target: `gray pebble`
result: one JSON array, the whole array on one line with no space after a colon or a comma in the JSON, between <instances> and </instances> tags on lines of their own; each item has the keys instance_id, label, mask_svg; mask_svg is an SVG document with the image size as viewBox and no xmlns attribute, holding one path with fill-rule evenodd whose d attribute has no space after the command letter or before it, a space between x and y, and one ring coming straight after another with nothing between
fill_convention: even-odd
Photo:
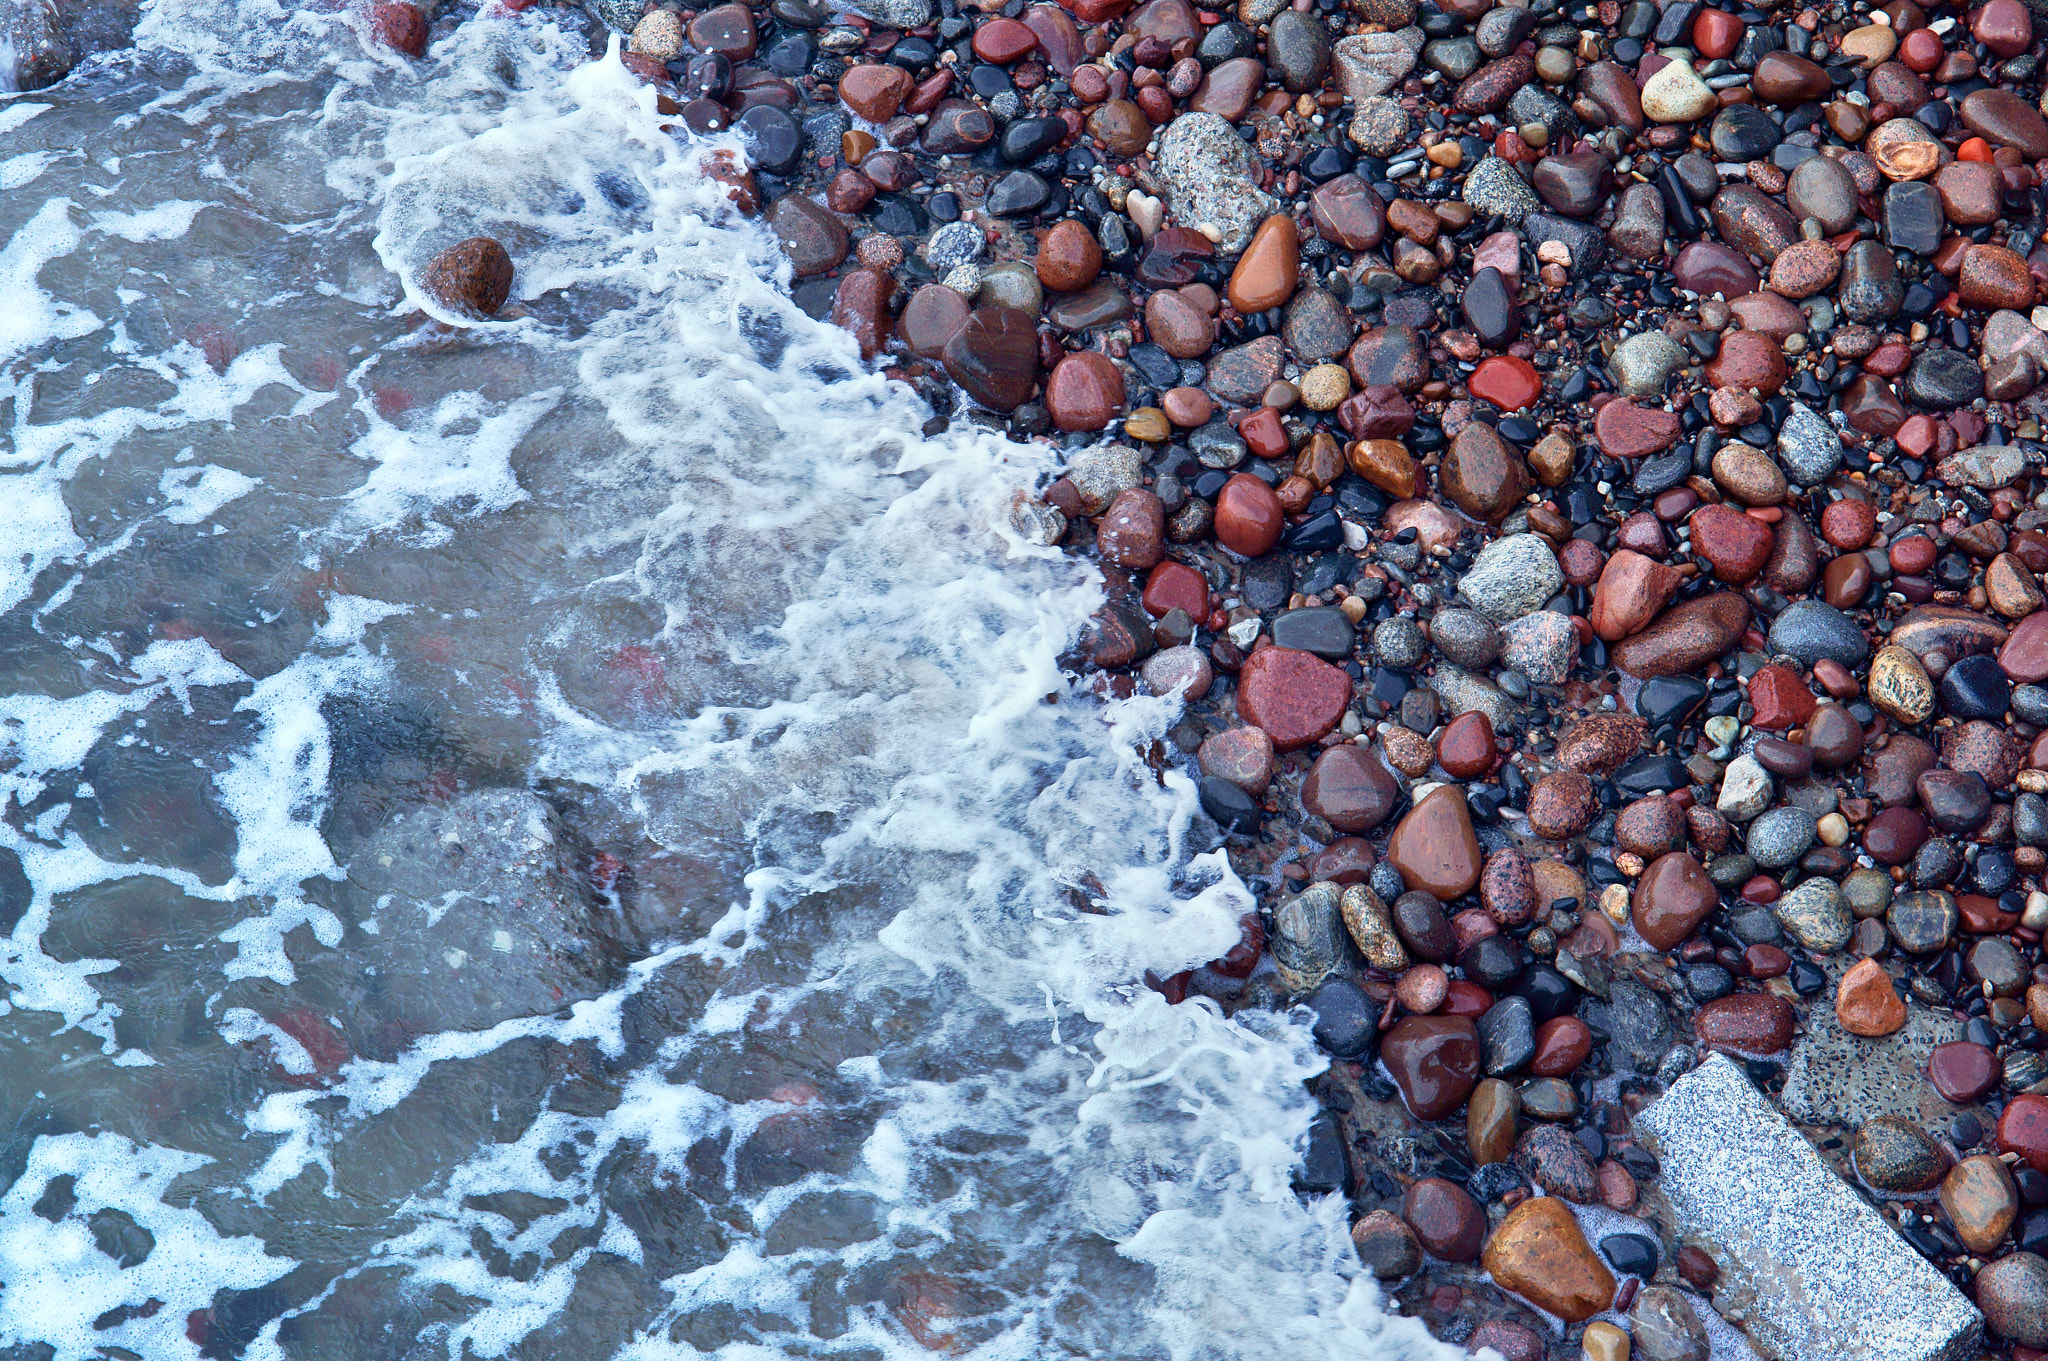
<instances>
[{"instance_id":1,"label":"gray pebble","mask_svg":"<svg viewBox=\"0 0 2048 1361\"><path fill-rule=\"evenodd\" d=\"M1792 865L1813 845L1817 835L1816 820L1810 812L1797 807L1787 806L1768 810L1750 824L1747 840L1747 852L1760 868L1781 869Z\"/></svg>"},{"instance_id":2,"label":"gray pebble","mask_svg":"<svg viewBox=\"0 0 2048 1361\"><path fill-rule=\"evenodd\" d=\"M1413 617L1395 616L1382 622L1374 629L1372 639L1373 651L1383 664L1400 669L1411 668L1421 664L1428 657L1428 649L1419 627Z\"/></svg>"},{"instance_id":3,"label":"gray pebble","mask_svg":"<svg viewBox=\"0 0 2048 1361\"><path fill-rule=\"evenodd\" d=\"M1489 668L1500 655L1502 641L1498 628L1484 616L1472 610L1454 608L1439 611L1431 622L1431 636L1438 650L1448 659L1460 666L1475 670Z\"/></svg>"}]
</instances>

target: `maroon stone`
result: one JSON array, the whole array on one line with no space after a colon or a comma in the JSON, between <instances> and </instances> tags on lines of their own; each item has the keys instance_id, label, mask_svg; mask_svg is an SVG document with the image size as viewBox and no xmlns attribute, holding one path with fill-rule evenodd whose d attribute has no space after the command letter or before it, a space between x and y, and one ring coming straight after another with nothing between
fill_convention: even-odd
<instances>
[{"instance_id":1,"label":"maroon stone","mask_svg":"<svg viewBox=\"0 0 2048 1361\"><path fill-rule=\"evenodd\" d=\"M1405 1016L1382 1038L1381 1058L1399 1088L1410 1110L1421 1120L1438 1120L1454 1112L1467 1098L1480 1077L1482 1055L1475 1023L1462 1015Z\"/></svg>"},{"instance_id":2,"label":"maroon stone","mask_svg":"<svg viewBox=\"0 0 2048 1361\"><path fill-rule=\"evenodd\" d=\"M948 374L979 404L994 411L1009 412L1028 399L1037 376L1038 342L1035 318L1028 312L1006 308L984 308L973 311L962 328L944 347L944 361Z\"/></svg>"},{"instance_id":3,"label":"maroon stone","mask_svg":"<svg viewBox=\"0 0 2048 1361\"><path fill-rule=\"evenodd\" d=\"M2032 1094L2022 1094L2014 1097L2001 1114L1996 1129L1996 1141L2001 1151L2015 1153L2036 1170L2048 1172L2048 1097Z\"/></svg>"},{"instance_id":4,"label":"maroon stone","mask_svg":"<svg viewBox=\"0 0 2048 1361\"><path fill-rule=\"evenodd\" d=\"M1711 1048L1745 1055L1767 1055L1783 1051L1791 1041L1796 1013L1790 1001L1773 993L1745 993L1725 997L1703 1004L1694 1016L1694 1029L1700 1041Z\"/></svg>"},{"instance_id":5,"label":"maroon stone","mask_svg":"<svg viewBox=\"0 0 2048 1361\"><path fill-rule=\"evenodd\" d=\"M1929 1056L1928 1080L1946 1100L1960 1105L1975 1102L1996 1086L2001 1078L2002 1068L1994 1052L1984 1046L1966 1041L1938 1044Z\"/></svg>"}]
</instances>

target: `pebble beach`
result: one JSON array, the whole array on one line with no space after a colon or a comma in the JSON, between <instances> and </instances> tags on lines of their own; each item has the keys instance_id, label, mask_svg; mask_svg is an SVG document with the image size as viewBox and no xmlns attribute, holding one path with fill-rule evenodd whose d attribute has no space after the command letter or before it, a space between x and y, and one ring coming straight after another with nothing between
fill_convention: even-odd
<instances>
[{"instance_id":1,"label":"pebble beach","mask_svg":"<svg viewBox=\"0 0 2048 1361\"><path fill-rule=\"evenodd\" d=\"M1710 6L1695 0L1248 0L1214 11L1185 0L773 0L698 8L597 0L562 15L638 78L671 135L729 139L709 170L784 249L793 299L929 405L928 435L964 423L1057 450L1060 472L1015 495L1006 530L1099 567L1105 601L1065 657L1073 704L1170 696L1184 707L1146 763L1190 792L1193 850L1219 849L1255 900L1235 948L1199 969L1129 981L1181 1006L1296 1015L1327 1058L1294 1192L1343 1199L1359 1274L1444 1344L1513 1361L1639 1361L2048 1358L2048 182L2048 3ZM479 237L442 251L411 281L449 320L508 316L519 246ZM374 41L415 59L474 12L382 0L365 13ZM17 82L47 85L108 38L105 19L16 41Z\"/></svg>"}]
</instances>

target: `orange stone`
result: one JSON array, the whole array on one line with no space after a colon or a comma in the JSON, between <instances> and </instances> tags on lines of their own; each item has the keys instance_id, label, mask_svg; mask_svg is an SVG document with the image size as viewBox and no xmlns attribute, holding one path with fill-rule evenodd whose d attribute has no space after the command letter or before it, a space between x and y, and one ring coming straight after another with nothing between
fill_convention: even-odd
<instances>
[{"instance_id":1,"label":"orange stone","mask_svg":"<svg viewBox=\"0 0 2048 1361\"><path fill-rule=\"evenodd\" d=\"M1414 497L1417 483L1417 470L1412 456L1401 441L1392 439L1368 439L1354 442L1347 451L1347 460L1352 470L1367 481L1392 495L1405 500Z\"/></svg>"},{"instance_id":2,"label":"orange stone","mask_svg":"<svg viewBox=\"0 0 2048 1361\"><path fill-rule=\"evenodd\" d=\"M1956 156L1958 160L1985 163L1991 163L1994 158L1993 150L1982 137L1973 137L1964 141L1957 149Z\"/></svg>"},{"instance_id":3,"label":"orange stone","mask_svg":"<svg viewBox=\"0 0 2048 1361\"><path fill-rule=\"evenodd\" d=\"M839 98L847 107L860 116L876 123L886 122L895 115L912 89L912 76L900 67L884 64L866 64L851 67L842 74L838 87Z\"/></svg>"},{"instance_id":4,"label":"orange stone","mask_svg":"<svg viewBox=\"0 0 2048 1361\"><path fill-rule=\"evenodd\" d=\"M1616 1284L1612 1274L1586 1240L1567 1203L1561 1197L1549 1195L1528 1199L1510 1211L1488 1242L1480 1259L1495 1283L1570 1323L1582 1322L1607 1309L1613 1301Z\"/></svg>"},{"instance_id":5,"label":"orange stone","mask_svg":"<svg viewBox=\"0 0 2048 1361\"><path fill-rule=\"evenodd\" d=\"M1469 892L1479 880L1483 862L1462 789L1446 783L1431 791L1402 818L1389 842L1385 859L1400 873L1408 887L1428 893L1445 902Z\"/></svg>"},{"instance_id":6,"label":"orange stone","mask_svg":"<svg viewBox=\"0 0 2048 1361\"><path fill-rule=\"evenodd\" d=\"M1837 1018L1843 1028L1853 1034L1873 1038L1891 1034L1903 1027L1907 1018L1906 1006L1898 997L1884 968L1873 958L1865 958L1845 973L1839 982L1835 1005Z\"/></svg>"},{"instance_id":7,"label":"orange stone","mask_svg":"<svg viewBox=\"0 0 2048 1361\"><path fill-rule=\"evenodd\" d=\"M1263 220L1233 271L1227 287L1228 301L1240 314L1251 315L1280 306L1292 297L1299 280L1299 236L1291 216L1276 214Z\"/></svg>"},{"instance_id":8,"label":"orange stone","mask_svg":"<svg viewBox=\"0 0 2048 1361\"><path fill-rule=\"evenodd\" d=\"M1514 356L1496 355L1481 361L1468 380L1468 390L1473 397L1483 399L1506 411L1517 411L1533 404L1543 393L1543 381L1529 362Z\"/></svg>"}]
</instances>

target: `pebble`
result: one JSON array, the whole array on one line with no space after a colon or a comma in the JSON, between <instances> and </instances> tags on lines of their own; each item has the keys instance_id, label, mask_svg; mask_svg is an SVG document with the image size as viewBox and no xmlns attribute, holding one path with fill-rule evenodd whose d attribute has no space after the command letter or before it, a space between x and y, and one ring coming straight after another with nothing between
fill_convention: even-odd
<instances>
[{"instance_id":1,"label":"pebble","mask_svg":"<svg viewBox=\"0 0 2048 1361\"><path fill-rule=\"evenodd\" d=\"M417 285L438 307L458 316L479 320L496 314L508 299L515 274L514 264L502 243L490 237L471 237L448 247L433 256L419 271Z\"/></svg>"},{"instance_id":2,"label":"pebble","mask_svg":"<svg viewBox=\"0 0 2048 1361\"><path fill-rule=\"evenodd\" d=\"M1398 1216L1386 1210L1375 1210L1358 1221L1352 1228L1352 1240L1361 1262L1381 1281L1397 1281L1414 1274L1423 1264L1422 1249L1412 1229Z\"/></svg>"},{"instance_id":3,"label":"pebble","mask_svg":"<svg viewBox=\"0 0 2048 1361\"><path fill-rule=\"evenodd\" d=\"M1417 1241L1432 1257L1451 1262L1469 1262L1478 1259L1488 1225L1484 1209L1460 1185L1438 1177L1422 1178L1411 1185L1403 1196L1401 1216L1413 1231Z\"/></svg>"},{"instance_id":4,"label":"pebble","mask_svg":"<svg viewBox=\"0 0 2048 1361\"><path fill-rule=\"evenodd\" d=\"M1571 1212L1557 1196L1529 1198L1510 1210L1486 1245L1480 1261L1495 1283L1569 1323L1581 1322L1607 1309L1614 1298L1615 1278L1585 1238Z\"/></svg>"},{"instance_id":5,"label":"pebble","mask_svg":"<svg viewBox=\"0 0 2048 1361\"><path fill-rule=\"evenodd\" d=\"M1470 1094L1480 1077L1481 1049L1476 1027L1469 1017L1439 1015L1401 1018L1382 1038L1379 1054L1413 1114L1420 1120L1437 1120L1454 1112Z\"/></svg>"},{"instance_id":6,"label":"pebble","mask_svg":"<svg viewBox=\"0 0 2048 1361\"><path fill-rule=\"evenodd\" d=\"M1706 1332L1685 1296L1671 1287L1651 1285L1639 1291L1629 1312L1634 1354L1644 1361L1706 1361L1710 1350Z\"/></svg>"},{"instance_id":7,"label":"pebble","mask_svg":"<svg viewBox=\"0 0 2048 1361\"><path fill-rule=\"evenodd\" d=\"M1872 1038L1892 1034L1905 1025L1906 1010L1883 967L1874 959L1864 959L1847 971L1836 986L1835 1011L1838 1023L1852 1034Z\"/></svg>"},{"instance_id":8,"label":"pebble","mask_svg":"<svg viewBox=\"0 0 2048 1361\"><path fill-rule=\"evenodd\" d=\"M1563 586L1563 573L1549 544L1538 534L1516 534L1499 539L1485 548L1459 582L1460 593L1475 610L1498 624L1517 618L1538 608Z\"/></svg>"},{"instance_id":9,"label":"pebble","mask_svg":"<svg viewBox=\"0 0 2048 1361\"><path fill-rule=\"evenodd\" d=\"M1858 1175L1871 1186L1883 1191L1912 1194L1931 1190L1940 1184L1949 1169L1950 1159L1932 1137L1910 1119L1898 1116L1882 1116L1867 1121L1857 1130L1852 1153Z\"/></svg>"},{"instance_id":10,"label":"pebble","mask_svg":"<svg viewBox=\"0 0 2048 1361\"><path fill-rule=\"evenodd\" d=\"M2018 1345L2038 1349L2048 1348L2048 1260L2033 1252L2019 1251L2007 1255L1978 1272L1973 1285L1972 1297L1992 1331Z\"/></svg>"},{"instance_id":11,"label":"pebble","mask_svg":"<svg viewBox=\"0 0 2048 1361\"><path fill-rule=\"evenodd\" d=\"M1397 825L1387 847L1386 858L1402 876L1407 887L1424 891L1441 901L1450 901L1469 891L1478 883L1483 863L1463 791L1445 784L1424 795Z\"/></svg>"}]
</instances>

